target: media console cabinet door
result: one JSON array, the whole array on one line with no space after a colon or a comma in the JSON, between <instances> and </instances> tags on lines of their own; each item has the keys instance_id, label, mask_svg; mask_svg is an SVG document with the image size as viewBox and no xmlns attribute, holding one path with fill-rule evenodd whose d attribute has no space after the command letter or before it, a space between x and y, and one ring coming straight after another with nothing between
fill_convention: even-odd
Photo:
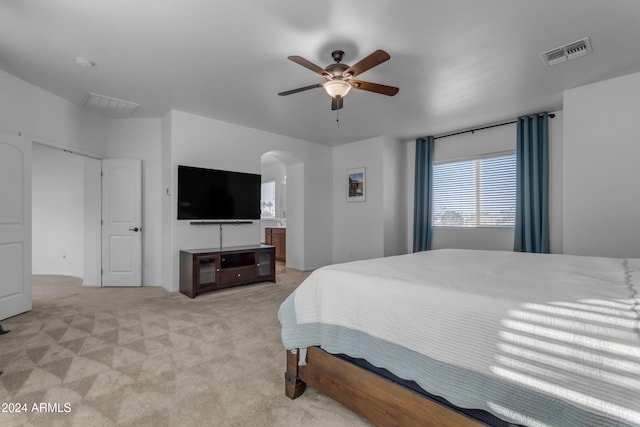
<instances>
[{"instance_id":1,"label":"media console cabinet door","mask_svg":"<svg viewBox=\"0 0 640 427\"><path fill-rule=\"evenodd\" d=\"M265 250L262 250L257 253L257 275L259 278L263 278L267 280L275 280L275 258L273 249L269 249Z\"/></svg>"},{"instance_id":2,"label":"media console cabinet door","mask_svg":"<svg viewBox=\"0 0 640 427\"><path fill-rule=\"evenodd\" d=\"M200 255L194 258L194 262L198 264L194 267L194 273L193 280L197 289L204 288L215 285L220 281L219 274L220 270L219 265L219 255Z\"/></svg>"}]
</instances>

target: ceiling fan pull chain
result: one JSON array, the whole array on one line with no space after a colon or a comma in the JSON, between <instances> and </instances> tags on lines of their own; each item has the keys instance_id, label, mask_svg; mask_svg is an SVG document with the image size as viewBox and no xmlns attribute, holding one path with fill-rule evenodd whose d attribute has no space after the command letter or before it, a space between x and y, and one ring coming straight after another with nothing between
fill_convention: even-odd
<instances>
[{"instance_id":1,"label":"ceiling fan pull chain","mask_svg":"<svg viewBox=\"0 0 640 427\"><path fill-rule=\"evenodd\" d=\"M337 111L336 109L337 114L337 118L336 120L337 124L337 128L339 128L339 110L340 112L339 108Z\"/></svg>"}]
</instances>

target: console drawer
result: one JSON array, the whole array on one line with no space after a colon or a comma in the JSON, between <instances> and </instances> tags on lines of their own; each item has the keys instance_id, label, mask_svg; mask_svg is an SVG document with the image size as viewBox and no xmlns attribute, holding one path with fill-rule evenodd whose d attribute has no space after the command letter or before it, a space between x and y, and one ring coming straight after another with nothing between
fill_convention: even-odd
<instances>
[{"instance_id":1,"label":"console drawer","mask_svg":"<svg viewBox=\"0 0 640 427\"><path fill-rule=\"evenodd\" d=\"M234 283L238 283L246 281L255 280L256 276L256 265L251 265L249 266L238 267L230 268L224 268L220 269L220 282L223 284Z\"/></svg>"}]
</instances>

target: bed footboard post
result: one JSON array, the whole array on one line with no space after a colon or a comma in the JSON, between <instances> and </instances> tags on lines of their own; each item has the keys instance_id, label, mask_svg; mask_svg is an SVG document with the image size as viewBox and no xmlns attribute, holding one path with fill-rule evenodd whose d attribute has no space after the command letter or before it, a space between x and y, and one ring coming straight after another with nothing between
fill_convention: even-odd
<instances>
[{"instance_id":1,"label":"bed footboard post","mask_svg":"<svg viewBox=\"0 0 640 427\"><path fill-rule=\"evenodd\" d=\"M299 367L298 363L299 359L299 352L294 353L287 349L287 359L285 377L285 395L291 399L294 399L302 395L306 388L306 383L302 381L298 378L298 371Z\"/></svg>"}]
</instances>

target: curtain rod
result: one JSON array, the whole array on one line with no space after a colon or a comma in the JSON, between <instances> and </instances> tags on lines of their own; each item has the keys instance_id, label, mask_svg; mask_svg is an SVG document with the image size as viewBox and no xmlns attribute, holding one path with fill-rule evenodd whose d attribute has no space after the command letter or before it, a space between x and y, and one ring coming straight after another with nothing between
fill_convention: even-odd
<instances>
[{"instance_id":1,"label":"curtain rod","mask_svg":"<svg viewBox=\"0 0 640 427\"><path fill-rule=\"evenodd\" d=\"M437 136L434 136L434 140L458 135L466 133L473 133L477 131L497 127L510 124L517 123L517 119L511 121L500 123L469 129L448 134L441 135ZM551 113L547 115L551 119L555 117L555 113Z\"/></svg>"}]
</instances>

